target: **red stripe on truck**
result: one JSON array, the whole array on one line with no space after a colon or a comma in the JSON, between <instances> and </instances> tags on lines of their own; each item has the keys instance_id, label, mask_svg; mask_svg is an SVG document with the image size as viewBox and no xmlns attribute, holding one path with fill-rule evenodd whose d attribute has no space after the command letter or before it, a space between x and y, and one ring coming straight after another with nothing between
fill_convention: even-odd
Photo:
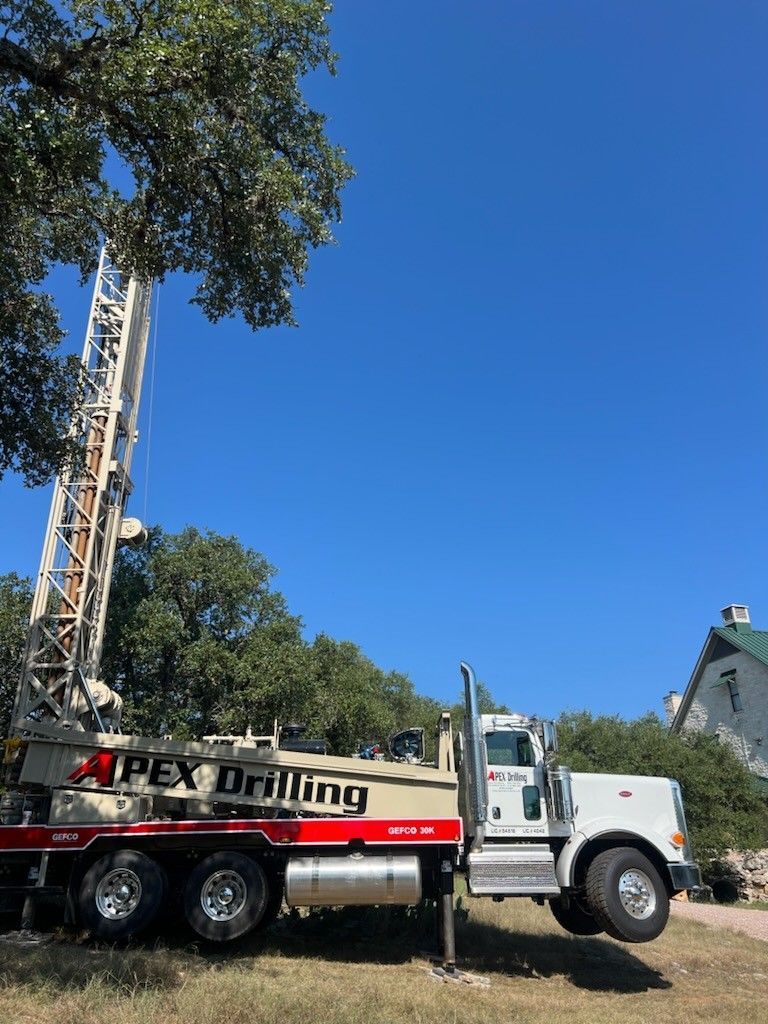
<instances>
[{"instance_id":1,"label":"red stripe on truck","mask_svg":"<svg viewBox=\"0 0 768 1024\"><path fill-rule=\"evenodd\" d=\"M128 841L138 837L231 834L262 834L272 845L344 845L354 842L376 845L393 844L458 844L463 836L461 818L415 819L365 819L349 818L208 820L164 821L123 824L46 826L40 825L0 825L0 852L14 852L56 850L83 850L99 838L121 837Z\"/></svg>"}]
</instances>

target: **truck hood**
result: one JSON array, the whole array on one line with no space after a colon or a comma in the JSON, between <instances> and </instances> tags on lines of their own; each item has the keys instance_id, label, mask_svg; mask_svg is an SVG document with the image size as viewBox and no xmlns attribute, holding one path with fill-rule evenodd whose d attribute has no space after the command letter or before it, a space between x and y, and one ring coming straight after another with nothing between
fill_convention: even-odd
<instances>
[{"instance_id":1,"label":"truck hood","mask_svg":"<svg viewBox=\"0 0 768 1024\"><path fill-rule=\"evenodd\" d=\"M681 859L681 852L671 841L671 837L679 828L674 805L671 782L668 778L614 774L572 773L572 786L576 829L588 838L612 831L630 831L643 836L657 847L669 861Z\"/></svg>"}]
</instances>

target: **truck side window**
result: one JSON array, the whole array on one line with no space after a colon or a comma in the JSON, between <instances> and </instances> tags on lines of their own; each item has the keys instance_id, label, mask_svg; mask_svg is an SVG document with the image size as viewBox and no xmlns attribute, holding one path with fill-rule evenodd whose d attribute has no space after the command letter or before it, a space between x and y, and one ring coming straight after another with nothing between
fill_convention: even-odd
<instances>
[{"instance_id":1,"label":"truck side window","mask_svg":"<svg viewBox=\"0 0 768 1024\"><path fill-rule=\"evenodd\" d=\"M487 762L489 766L511 766L534 767L534 755L529 733L521 731L505 731L486 734Z\"/></svg>"},{"instance_id":2,"label":"truck side window","mask_svg":"<svg viewBox=\"0 0 768 1024\"><path fill-rule=\"evenodd\" d=\"M531 786L524 786L522 791L523 799L524 812L526 820L539 820L541 817L540 792L538 786L533 785Z\"/></svg>"}]
</instances>

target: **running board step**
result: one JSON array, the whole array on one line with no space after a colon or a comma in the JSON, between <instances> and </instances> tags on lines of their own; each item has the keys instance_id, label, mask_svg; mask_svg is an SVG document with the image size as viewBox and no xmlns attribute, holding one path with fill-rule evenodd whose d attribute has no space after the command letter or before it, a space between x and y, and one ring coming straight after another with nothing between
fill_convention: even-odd
<instances>
[{"instance_id":1,"label":"running board step","mask_svg":"<svg viewBox=\"0 0 768 1024\"><path fill-rule=\"evenodd\" d=\"M555 872L554 855L547 845L506 846L501 845L486 848L478 852L470 853L468 857L468 880L469 890L472 895L557 895L560 891Z\"/></svg>"}]
</instances>

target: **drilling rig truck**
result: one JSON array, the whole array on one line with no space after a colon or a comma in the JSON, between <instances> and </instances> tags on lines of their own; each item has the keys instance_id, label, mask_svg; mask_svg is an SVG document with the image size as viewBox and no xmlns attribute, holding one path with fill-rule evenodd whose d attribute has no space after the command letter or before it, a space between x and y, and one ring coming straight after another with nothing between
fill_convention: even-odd
<instances>
[{"instance_id":1,"label":"drilling rig truck","mask_svg":"<svg viewBox=\"0 0 768 1024\"><path fill-rule=\"evenodd\" d=\"M326 755L322 744L288 738L212 737L197 743L121 734L121 695L100 677L100 658L116 545L141 542L143 526L124 515L131 488L130 467L148 336L151 284L124 273L102 251L82 359L82 402L72 423L72 436L81 439L86 455L57 478L11 726L4 753L6 789L0 804L0 907L30 929L39 903L59 905L66 920L111 943L142 932L174 907L202 939L232 941L275 920L282 906L411 905L434 900L441 957L448 972L454 970L453 892L457 874L464 876L469 897L528 897L549 905L559 924L575 935L607 934L630 943L658 937L667 922L670 896L699 884L699 869L692 859L679 784L664 778L572 773L558 761L555 725L523 715L479 714L474 672L461 663L467 707L455 741L449 713L437 722L434 763L424 763L423 743L393 744L394 761Z\"/></svg>"}]
</instances>

